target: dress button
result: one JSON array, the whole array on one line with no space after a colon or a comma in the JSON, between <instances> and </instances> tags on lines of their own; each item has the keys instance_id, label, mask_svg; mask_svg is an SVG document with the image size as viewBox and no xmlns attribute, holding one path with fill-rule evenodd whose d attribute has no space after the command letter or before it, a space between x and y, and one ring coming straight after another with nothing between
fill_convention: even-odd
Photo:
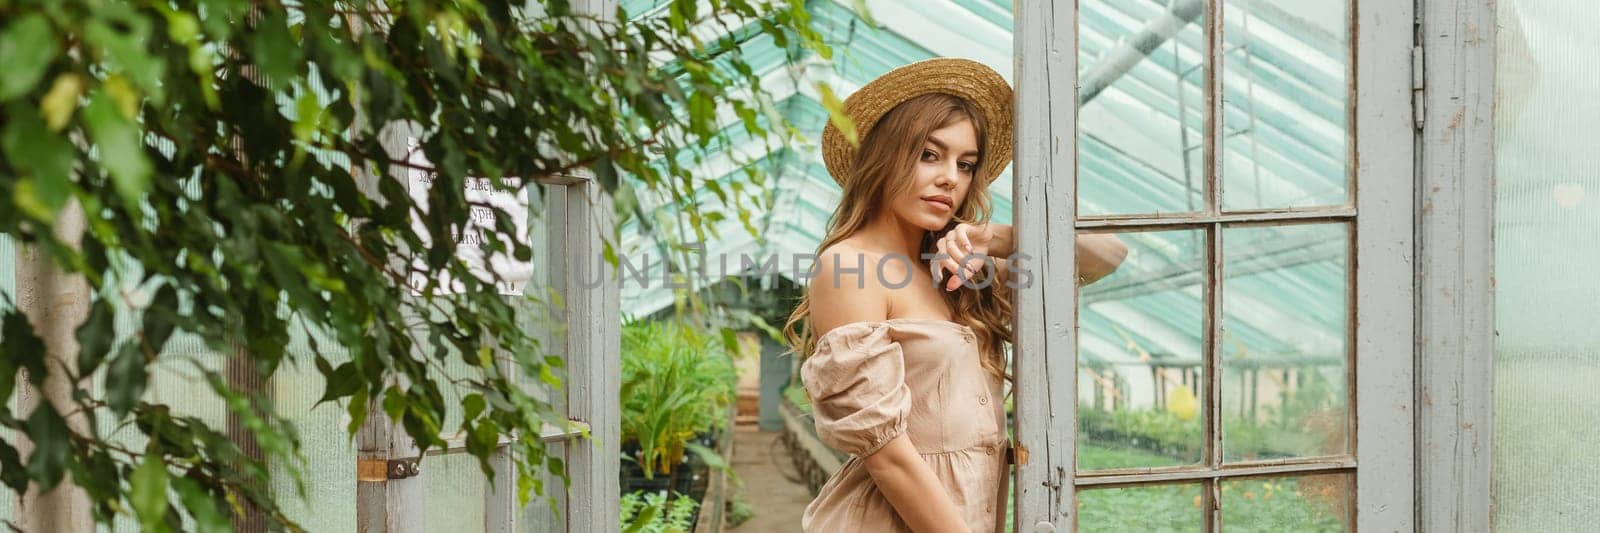
<instances>
[{"instance_id":1,"label":"dress button","mask_svg":"<svg viewBox=\"0 0 1600 533\"><path fill-rule=\"evenodd\" d=\"M987 396L980 396L979 401L980 405L986 405L987 403Z\"/></svg>"},{"instance_id":2,"label":"dress button","mask_svg":"<svg viewBox=\"0 0 1600 533\"><path fill-rule=\"evenodd\" d=\"M993 446L988 446L984 448L987 455L993 455L997 452Z\"/></svg>"}]
</instances>

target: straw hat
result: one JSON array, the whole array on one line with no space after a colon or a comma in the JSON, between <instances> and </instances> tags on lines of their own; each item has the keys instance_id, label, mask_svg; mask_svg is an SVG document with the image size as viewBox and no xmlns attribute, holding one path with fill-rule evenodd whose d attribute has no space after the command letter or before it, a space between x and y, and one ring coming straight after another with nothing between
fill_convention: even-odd
<instances>
[{"instance_id":1,"label":"straw hat","mask_svg":"<svg viewBox=\"0 0 1600 533\"><path fill-rule=\"evenodd\" d=\"M908 99L930 93L945 93L959 97L969 102L983 114L986 121L985 144L981 149L985 160L976 176L984 186L993 181L1012 160L1013 118L1013 91L1000 74L983 64L969 59L953 58L936 58L916 62L891 70L862 87L847 98L843 104L843 112L852 119L859 138L863 139L887 112ZM829 121L824 130L822 138L823 157L829 172L838 184L852 172L857 148Z\"/></svg>"}]
</instances>

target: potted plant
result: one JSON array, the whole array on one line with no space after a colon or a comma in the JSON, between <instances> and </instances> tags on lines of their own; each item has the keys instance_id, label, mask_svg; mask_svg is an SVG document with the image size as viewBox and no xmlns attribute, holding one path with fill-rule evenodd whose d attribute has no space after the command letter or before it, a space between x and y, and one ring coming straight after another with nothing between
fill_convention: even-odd
<instances>
[{"instance_id":1,"label":"potted plant","mask_svg":"<svg viewBox=\"0 0 1600 533\"><path fill-rule=\"evenodd\" d=\"M625 493L619 505L622 533L686 533L692 529L698 502L687 496L677 496L669 500L666 494L655 492L636 491Z\"/></svg>"},{"instance_id":2,"label":"potted plant","mask_svg":"<svg viewBox=\"0 0 1600 533\"><path fill-rule=\"evenodd\" d=\"M682 323L666 321L637 321L624 325L622 333L622 434L624 459L622 486L624 494L639 490L658 492L669 491L696 497L702 492L706 468L726 466L712 448L727 427L728 410L735 396L736 372L732 359L719 340Z\"/></svg>"}]
</instances>

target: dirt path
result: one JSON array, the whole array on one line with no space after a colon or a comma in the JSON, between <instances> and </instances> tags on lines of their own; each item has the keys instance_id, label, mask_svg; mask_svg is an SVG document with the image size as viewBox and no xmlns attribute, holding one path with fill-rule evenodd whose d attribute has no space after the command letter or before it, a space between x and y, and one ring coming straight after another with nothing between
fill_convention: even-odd
<instances>
[{"instance_id":1,"label":"dirt path","mask_svg":"<svg viewBox=\"0 0 1600 533\"><path fill-rule=\"evenodd\" d=\"M805 507L813 497L804 484L791 480L785 476L795 476L794 468L777 441L780 432L761 432L751 426L740 426L735 433L735 451L732 466L743 485L736 490L753 508L756 514L750 519L731 531L772 533L800 532L800 520Z\"/></svg>"}]
</instances>

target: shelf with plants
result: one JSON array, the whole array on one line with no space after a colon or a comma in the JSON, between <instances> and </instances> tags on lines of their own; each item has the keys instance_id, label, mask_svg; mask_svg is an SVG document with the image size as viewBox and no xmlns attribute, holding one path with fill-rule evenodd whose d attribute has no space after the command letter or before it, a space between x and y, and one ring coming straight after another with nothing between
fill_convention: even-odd
<instances>
[{"instance_id":1,"label":"shelf with plants","mask_svg":"<svg viewBox=\"0 0 1600 533\"><path fill-rule=\"evenodd\" d=\"M623 531L662 531L685 513L697 517L706 509L722 509L723 501L705 501L713 471L727 471L727 463L719 453L731 438L731 410L736 392L737 370L721 339L683 323L671 321L634 321L622 326L622 498L629 511L623 514ZM700 514L681 510L687 504L699 508ZM722 498L726 491L711 491L713 497ZM690 519L691 529L697 519Z\"/></svg>"}]
</instances>

